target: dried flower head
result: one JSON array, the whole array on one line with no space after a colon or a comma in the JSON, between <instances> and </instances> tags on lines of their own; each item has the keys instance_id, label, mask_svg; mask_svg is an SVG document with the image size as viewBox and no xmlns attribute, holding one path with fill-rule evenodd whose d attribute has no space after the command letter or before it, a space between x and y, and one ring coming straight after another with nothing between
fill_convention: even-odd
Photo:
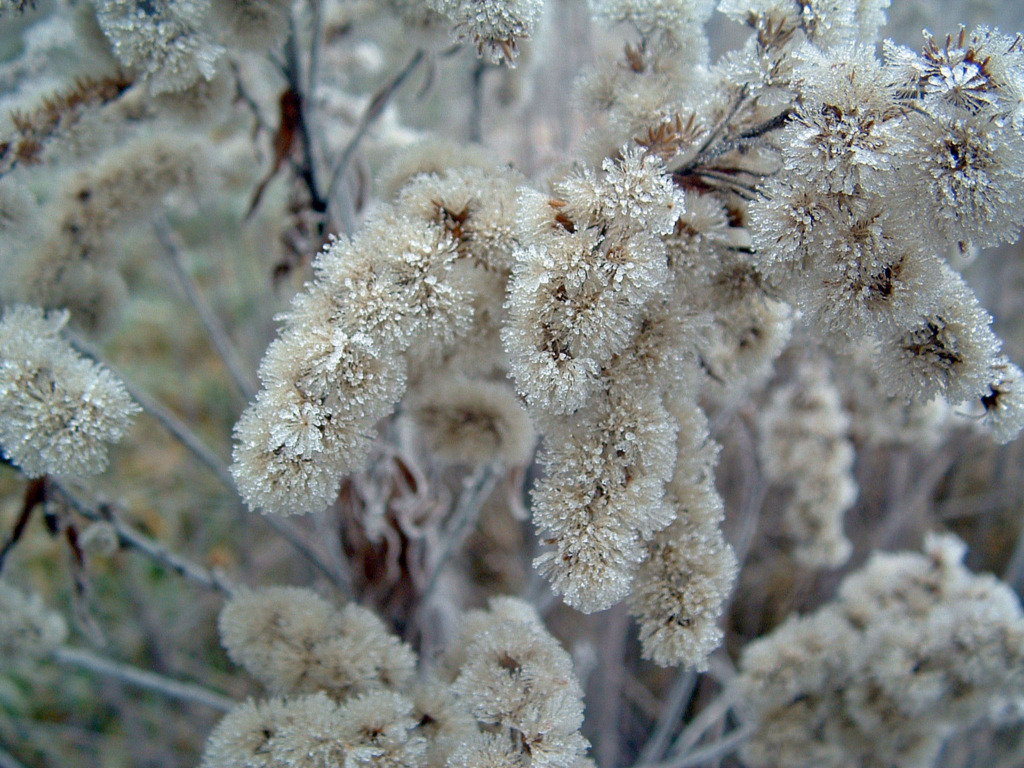
<instances>
[{"instance_id":1,"label":"dried flower head","mask_svg":"<svg viewBox=\"0 0 1024 768\"><path fill-rule=\"evenodd\" d=\"M107 444L119 441L127 432L132 418L140 409L132 401L121 383L107 370L79 356L59 335L68 318L66 313L45 314L38 308L20 305L6 308L0 320L0 418L0 443L4 456L16 464L27 476L36 477L48 474L66 478L79 478L101 472L107 465Z\"/></svg>"}]
</instances>

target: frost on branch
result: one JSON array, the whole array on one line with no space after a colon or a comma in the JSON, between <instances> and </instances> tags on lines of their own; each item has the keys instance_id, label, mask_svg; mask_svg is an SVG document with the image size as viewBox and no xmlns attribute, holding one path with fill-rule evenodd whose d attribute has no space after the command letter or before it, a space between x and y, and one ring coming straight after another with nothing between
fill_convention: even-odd
<instances>
[{"instance_id":1,"label":"frost on branch","mask_svg":"<svg viewBox=\"0 0 1024 768\"><path fill-rule=\"evenodd\" d=\"M107 370L79 356L59 335L67 319L67 313L44 314L39 308L17 305L4 310L0 325L0 444L4 455L30 477L48 475L75 479L101 472L107 464L107 443L117 442L125 435L138 408L129 397L122 384Z\"/></svg>"},{"instance_id":2,"label":"frost on branch","mask_svg":"<svg viewBox=\"0 0 1024 768\"><path fill-rule=\"evenodd\" d=\"M742 660L740 682L759 726L756 734L743 751L751 767L827 768L851 765L931 767L946 737L1024 704L1024 616L1013 590L990 575L974 575L960 563L966 548L953 536L928 538L925 553L875 554L865 567L844 580L837 600L813 614L788 620L772 633L746 647Z\"/></svg>"},{"instance_id":3,"label":"frost on branch","mask_svg":"<svg viewBox=\"0 0 1024 768\"><path fill-rule=\"evenodd\" d=\"M269 348L260 369L261 391L236 425L233 472L244 499L251 507L280 514L320 511L334 499L342 477L359 469L367 457L376 421L390 414L407 389L408 376L415 384L440 363L458 356L458 346L470 335L486 337L498 318L489 302L495 288L501 292L514 240L507 223L515 202L511 174L469 168L415 177L395 203L377 210L353 239L338 239L321 253L314 264L315 276L282 317L285 328Z\"/></svg>"}]
</instances>

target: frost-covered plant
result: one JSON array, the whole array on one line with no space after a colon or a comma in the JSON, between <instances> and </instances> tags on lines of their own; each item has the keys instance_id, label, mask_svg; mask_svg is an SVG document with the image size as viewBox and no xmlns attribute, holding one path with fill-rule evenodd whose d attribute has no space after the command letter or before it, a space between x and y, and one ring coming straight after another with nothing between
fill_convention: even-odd
<instances>
[{"instance_id":1,"label":"frost-covered plant","mask_svg":"<svg viewBox=\"0 0 1024 768\"><path fill-rule=\"evenodd\" d=\"M517 598L493 599L489 610L467 613L461 634L433 672L414 680L416 657L410 648L388 633L372 612L349 603L339 610L306 589L273 587L234 595L220 615L221 638L230 655L283 697L243 703L227 715L209 737L202 765L223 768L287 765L293 768L325 768L336 765L402 766L409 768L450 765L583 768L588 742L578 733L583 720L582 694L568 655L548 633L533 608Z\"/></svg>"},{"instance_id":2,"label":"frost-covered plant","mask_svg":"<svg viewBox=\"0 0 1024 768\"><path fill-rule=\"evenodd\" d=\"M945 739L990 717L997 717L1024 702L1024 618L1018 598L1007 586L991 576L973 574L961 563L965 547L953 536L931 536L923 553L875 554L864 568L843 580L837 600L809 615L793 618L744 650L739 683L756 719L758 731L743 752L750 766L932 766Z\"/></svg>"},{"instance_id":3,"label":"frost-covered plant","mask_svg":"<svg viewBox=\"0 0 1024 768\"><path fill-rule=\"evenodd\" d=\"M17 305L5 309L0 320L0 404L4 417L0 422L0 445L4 458L14 463L29 477L48 475L72 479L100 473L107 465L107 444L119 441L128 430L133 416L139 411L120 381L104 368L79 356L59 334L68 318L66 313L46 313L35 307Z\"/></svg>"},{"instance_id":4,"label":"frost-covered plant","mask_svg":"<svg viewBox=\"0 0 1024 768\"><path fill-rule=\"evenodd\" d=\"M43 657L62 643L67 635L67 625L60 615L46 608L38 594L28 594L4 581L0 581L0 665L9 666L23 660Z\"/></svg>"},{"instance_id":5,"label":"frost-covered plant","mask_svg":"<svg viewBox=\"0 0 1024 768\"><path fill-rule=\"evenodd\" d=\"M783 513L785 524L795 541L795 558L812 566L837 567L850 557L851 545L843 533L843 514L852 506L857 494L857 486L852 474L854 450L847 436L850 420L841 403L841 397L822 361L811 361L801 366L792 385L775 391L768 406L760 415L760 452L766 476L774 481L792 486L792 494Z\"/></svg>"},{"instance_id":6,"label":"frost-covered plant","mask_svg":"<svg viewBox=\"0 0 1024 768\"><path fill-rule=\"evenodd\" d=\"M914 765L956 768L1019 748L1008 728L986 745L982 715L1019 716L1019 610L999 583L968 574L951 539L930 540L927 555L876 556L827 603L838 577L809 570L858 566L873 548L908 544L953 520L979 562L1024 585L1024 538L1018 534L1019 458L965 428L1011 443L1024 425L1015 246L1024 220L1024 43L1008 32L1024 20L1004 3L1001 29L977 24L987 0L956 2L928 24L969 21L905 48L886 0L603 0L586 4L509 0L49 0L0 6L0 205L0 445L2 456L0 565L52 569L53 557L33 540L35 512L68 555L75 632L212 688L168 680L61 646L46 656L200 705L195 734L207 709L227 714L206 742L203 766L587 767L588 739L599 765ZM135 410L126 389L221 487L213 491L136 430L112 473L87 485ZM251 680L208 660L213 605L120 560L140 555L227 600L217 628L226 654ZM66 322L90 357L111 354L131 387L73 353L57 334ZM159 705L132 699L132 718L99 718L106 730L137 725ZM194 760L163 722L148 738ZM922 0L900 0L892 15L908 19ZM237 522L238 499L265 519ZM729 659L743 658L739 688Z\"/></svg>"}]
</instances>

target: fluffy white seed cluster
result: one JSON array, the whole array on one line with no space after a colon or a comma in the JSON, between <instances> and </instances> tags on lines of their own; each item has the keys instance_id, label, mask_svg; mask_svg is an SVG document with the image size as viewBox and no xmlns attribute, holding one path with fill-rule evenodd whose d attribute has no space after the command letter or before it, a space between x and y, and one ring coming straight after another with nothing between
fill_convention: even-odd
<instances>
[{"instance_id":1,"label":"fluffy white seed cluster","mask_svg":"<svg viewBox=\"0 0 1024 768\"><path fill-rule=\"evenodd\" d=\"M390 768L436 768L486 765L513 768L587 768L587 742L578 732L583 719L582 693L568 655L547 632L533 608L513 598L494 599L489 611L475 611L465 616L463 633L440 663L441 678L428 673L414 681L416 659L413 651L393 637L370 611L351 604L338 609L306 589L273 587L239 592L226 604L220 619L221 638L231 657L268 685L277 697L244 703L228 714L210 736L201 763L206 768L325 768L363 765Z\"/></svg>"},{"instance_id":2,"label":"fluffy white seed cluster","mask_svg":"<svg viewBox=\"0 0 1024 768\"><path fill-rule=\"evenodd\" d=\"M429 6L438 13L447 18L452 25L455 36L460 40L473 40L480 54L496 65L505 62L513 65L517 56L519 43L533 36L543 10L543 0L429 0Z\"/></svg>"},{"instance_id":3,"label":"fluffy white seed cluster","mask_svg":"<svg viewBox=\"0 0 1024 768\"><path fill-rule=\"evenodd\" d=\"M739 681L758 723L758 731L744 749L745 760L754 767L825 768L847 766L926 768L933 765L945 738L1024 702L1024 616L1015 593L992 576L973 574L961 564L965 547L953 536L930 536L923 553L876 554L864 568L843 581L838 599L815 613L792 619L744 650Z\"/></svg>"},{"instance_id":4,"label":"fluffy white seed cluster","mask_svg":"<svg viewBox=\"0 0 1024 768\"><path fill-rule=\"evenodd\" d=\"M1024 206L1024 142L1020 128L1022 43L983 28L948 39L943 47L930 38L920 55L889 44L884 63L867 47L846 43L825 47L805 43L792 54L796 62L791 88L799 97L791 122L777 137L784 169L750 206L751 230L762 270L787 300L799 308L818 332L840 346L869 337L877 344L879 376L891 394L920 403L942 394L951 404L983 397L1001 346L989 327L991 319L960 277L933 254L1016 239Z\"/></svg>"},{"instance_id":5,"label":"fluffy white seed cluster","mask_svg":"<svg viewBox=\"0 0 1024 768\"><path fill-rule=\"evenodd\" d=\"M639 624L644 656L662 664L689 664L701 668L722 637L716 622L735 575L736 561L719 528L723 508L712 479L717 447L708 437L706 420L694 397L700 382L698 330L710 323L711 304L728 305L721 318L743 301L721 302L706 298L720 272L708 268L695 277L685 253L700 239L714 240L724 226L697 194L692 212L658 153L634 143L603 162L600 173L585 167L554 183L554 197L524 191L519 216L522 247L512 273L507 302L508 320L502 334L512 374L534 421L543 429L545 474L533 489L533 515L543 543L551 547L534 562L569 604L584 611L602 610L628 597ZM730 283L713 296L735 293Z\"/></svg>"},{"instance_id":6,"label":"fluffy white seed cluster","mask_svg":"<svg viewBox=\"0 0 1024 768\"><path fill-rule=\"evenodd\" d=\"M622 0L593 0L594 16L608 23L627 23L633 26L649 44L661 47L677 56L698 60L702 57L706 42L703 27L714 11L715 3L711 0L643 0L639 2L626 2Z\"/></svg>"},{"instance_id":7,"label":"fluffy white seed cluster","mask_svg":"<svg viewBox=\"0 0 1024 768\"><path fill-rule=\"evenodd\" d=\"M115 56L126 66L137 72L147 81L150 91L154 95L186 89L201 79L210 80L215 76L217 61L225 51L209 33L210 0L99 0L96 9L100 26L112 45Z\"/></svg>"},{"instance_id":8,"label":"fluffy white seed cluster","mask_svg":"<svg viewBox=\"0 0 1024 768\"><path fill-rule=\"evenodd\" d=\"M664 666L683 664L702 670L707 669L707 658L720 644L723 636L718 621L738 571L738 563L731 547L724 539L720 526L724 511L723 502L715 487L714 472L719 446L709 437L706 417L697 404L688 398L670 395L666 404L673 419L679 424L677 453L672 476L667 485L664 503L675 512L675 519L668 527L655 534L647 544L647 557L639 567L629 602L631 613L637 618L644 657Z\"/></svg>"},{"instance_id":9,"label":"fluffy white seed cluster","mask_svg":"<svg viewBox=\"0 0 1024 768\"><path fill-rule=\"evenodd\" d=\"M677 430L665 410L657 384L646 393L631 385L625 374L635 338L644 330L645 305L668 281L666 246L657 235L669 232L684 202L665 175L662 161L633 147L616 162L606 161L601 176L587 169L574 174L556 187L557 200L528 192L521 203L520 224L527 247L518 252L508 292L508 321L502 335L513 376L537 423L544 427L547 474L534 490L534 520L546 542L555 547L536 561L568 603L587 612L606 608L628 595L635 570L645 555L644 541L671 522L673 513L663 505L664 485L671 476Z\"/></svg>"},{"instance_id":10,"label":"fluffy white seed cluster","mask_svg":"<svg viewBox=\"0 0 1024 768\"><path fill-rule=\"evenodd\" d=\"M360 467L368 454L376 422L391 413L411 382L415 385L444 367L445 361L457 361L464 338L496 334L491 292L502 289L513 242L509 221L515 194L510 174L469 168L414 178L396 202L377 211L353 239L338 239L321 253L314 264L315 276L284 316L285 327L267 351L259 373L263 388L236 425L233 472L241 494L250 507L281 514L321 511L333 500L342 477ZM515 450L513 443L522 437L523 425L506 403L501 413L492 412L489 420L504 419L505 438L511 441L495 450Z\"/></svg>"},{"instance_id":11,"label":"fluffy white seed cluster","mask_svg":"<svg viewBox=\"0 0 1024 768\"><path fill-rule=\"evenodd\" d=\"M117 442L125 435L138 408L129 397L123 385L109 371L78 355L59 335L68 318L67 313L46 313L35 307L18 305L5 308L0 323L0 450L29 477L53 476L74 479L100 473L107 465L107 444Z\"/></svg>"},{"instance_id":12,"label":"fluffy white seed cluster","mask_svg":"<svg viewBox=\"0 0 1024 768\"><path fill-rule=\"evenodd\" d=\"M455 643L455 652L464 660L452 686L453 692L486 732L461 745L453 761L455 765L546 766L553 768L576 768L585 762L584 756L589 744L579 731L583 721L583 693L574 673L570 657L547 632L537 614L527 603L510 597L491 600L489 611L472 612L466 616L463 636Z\"/></svg>"},{"instance_id":13,"label":"fluffy white seed cluster","mask_svg":"<svg viewBox=\"0 0 1024 768\"><path fill-rule=\"evenodd\" d=\"M1019 367L1013 364L1004 357L997 360L991 370L991 377L987 393L981 397L981 403L984 410L983 424L998 443L1006 443L1016 438L1024 427L1024 374Z\"/></svg>"},{"instance_id":14,"label":"fluffy white seed cluster","mask_svg":"<svg viewBox=\"0 0 1024 768\"><path fill-rule=\"evenodd\" d=\"M852 474L854 450L848 434L850 420L826 363L819 360L800 365L793 383L775 390L768 405L758 416L759 451L765 476L774 482L787 485L793 490L782 515L788 534L795 540L794 557L809 567L838 567L848 560L852 546L843 533L843 516L855 500L858 489Z\"/></svg>"},{"instance_id":15,"label":"fluffy white seed cluster","mask_svg":"<svg viewBox=\"0 0 1024 768\"><path fill-rule=\"evenodd\" d=\"M411 682L416 660L411 650L387 632L382 622L371 611L351 603L339 609L308 590L300 588L272 587L239 592L226 604L220 615L219 628L222 642L232 660L242 666L274 693L285 694L325 692L338 699L382 688L402 689Z\"/></svg>"},{"instance_id":16,"label":"fluffy white seed cluster","mask_svg":"<svg viewBox=\"0 0 1024 768\"><path fill-rule=\"evenodd\" d=\"M509 466L524 465L530 458L534 443L534 435L528 416L520 405L513 389L506 384L458 376L452 379L435 379L411 393L405 405L406 411L414 421L430 454L443 463L474 465L499 463Z\"/></svg>"},{"instance_id":17,"label":"fluffy white seed cluster","mask_svg":"<svg viewBox=\"0 0 1024 768\"><path fill-rule=\"evenodd\" d=\"M28 594L0 579L0 668L25 660L43 657L63 643L67 635L67 624L60 615L46 608L41 598L35 594Z\"/></svg>"},{"instance_id":18,"label":"fluffy white seed cluster","mask_svg":"<svg viewBox=\"0 0 1024 768\"><path fill-rule=\"evenodd\" d=\"M36 223L29 238L23 224L4 233L7 246L0 250L0 268L5 278L0 288L0 300L68 309L77 325L101 330L116 315L127 289L118 269L118 234L142 221L174 192L202 187L203 153L198 143L186 137L161 131L144 134L106 152L86 168L71 176L53 200L43 208L33 203L31 217Z\"/></svg>"}]
</instances>

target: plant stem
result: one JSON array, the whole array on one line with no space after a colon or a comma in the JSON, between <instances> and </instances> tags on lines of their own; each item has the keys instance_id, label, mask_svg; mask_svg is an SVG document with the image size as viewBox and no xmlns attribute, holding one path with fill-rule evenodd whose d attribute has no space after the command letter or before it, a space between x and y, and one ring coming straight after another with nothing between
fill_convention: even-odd
<instances>
[{"instance_id":1,"label":"plant stem","mask_svg":"<svg viewBox=\"0 0 1024 768\"><path fill-rule=\"evenodd\" d=\"M143 534L115 516L112 509L105 505L92 506L67 489L57 481L50 479L47 488L55 492L77 513L88 520L95 522L105 522L112 526L122 547L135 550L191 581L209 588L218 590L228 595L234 591L234 587L225 577L167 549L164 545Z\"/></svg>"},{"instance_id":2,"label":"plant stem","mask_svg":"<svg viewBox=\"0 0 1024 768\"><path fill-rule=\"evenodd\" d=\"M246 400L253 400L257 391L255 381L246 369L222 322L202 295L192 277L184 268L180 250L170 229L165 220L156 220L153 226L162 251L171 270L177 279L187 299L194 309L207 332L214 347L223 361L234 384Z\"/></svg>"},{"instance_id":3,"label":"plant stem","mask_svg":"<svg viewBox=\"0 0 1024 768\"><path fill-rule=\"evenodd\" d=\"M394 94L425 57L424 50L417 50L406 65L377 91L370 100L360 118L352 135L335 164L327 191L327 211L329 220L335 197L349 165L360 143L371 126L382 113Z\"/></svg>"},{"instance_id":4,"label":"plant stem","mask_svg":"<svg viewBox=\"0 0 1024 768\"><path fill-rule=\"evenodd\" d=\"M176 700L198 704L222 712L228 712L236 706L237 702L219 693L196 684L183 682L96 655L86 650L64 646L54 650L51 657L59 663L84 669L97 674L104 675L143 689L159 693Z\"/></svg>"},{"instance_id":5,"label":"plant stem","mask_svg":"<svg viewBox=\"0 0 1024 768\"><path fill-rule=\"evenodd\" d=\"M27 767L9 753L2 748L0 748L0 768L25 768Z\"/></svg>"},{"instance_id":6,"label":"plant stem","mask_svg":"<svg viewBox=\"0 0 1024 768\"><path fill-rule=\"evenodd\" d=\"M637 762L637 766L649 766L661 757L667 748L673 731L683 713L683 710L691 698L697 681L697 672L690 668L685 670L680 670L663 705L663 711L654 731L645 744Z\"/></svg>"}]
</instances>

